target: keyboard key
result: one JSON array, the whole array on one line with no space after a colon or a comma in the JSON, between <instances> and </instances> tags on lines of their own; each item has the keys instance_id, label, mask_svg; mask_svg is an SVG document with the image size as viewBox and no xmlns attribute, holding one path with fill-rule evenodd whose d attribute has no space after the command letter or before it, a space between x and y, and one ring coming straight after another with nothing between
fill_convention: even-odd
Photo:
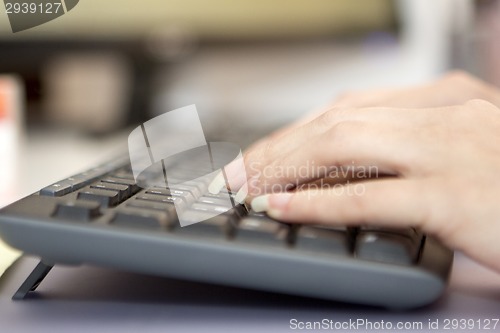
<instances>
[{"instance_id":1,"label":"keyboard key","mask_svg":"<svg viewBox=\"0 0 500 333\"><path fill-rule=\"evenodd\" d=\"M262 212L256 212L252 210L249 210L247 216L248 218L257 219L269 220L270 219L268 215L266 213Z\"/></svg>"},{"instance_id":2,"label":"keyboard key","mask_svg":"<svg viewBox=\"0 0 500 333\"><path fill-rule=\"evenodd\" d=\"M151 194L160 195L171 196L171 190L168 188L155 187L155 188L150 189L146 190L146 194Z\"/></svg>"},{"instance_id":3,"label":"keyboard key","mask_svg":"<svg viewBox=\"0 0 500 333\"><path fill-rule=\"evenodd\" d=\"M206 186L203 182L197 181L186 181L182 182L183 187L184 186L190 186L196 188L197 188L200 193L200 195L207 191L207 184Z\"/></svg>"},{"instance_id":4,"label":"keyboard key","mask_svg":"<svg viewBox=\"0 0 500 333\"><path fill-rule=\"evenodd\" d=\"M167 188L162 188L157 187L150 189L146 190L146 194L152 194L170 196L179 197L183 199L187 204L191 204L195 200L193 196L190 192L178 190L175 190Z\"/></svg>"},{"instance_id":5,"label":"keyboard key","mask_svg":"<svg viewBox=\"0 0 500 333\"><path fill-rule=\"evenodd\" d=\"M360 231L371 232L379 232L398 235L406 237L417 243L420 243L422 239L423 235L422 233L414 228L396 228L378 227L368 226L364 226L357 229Z\"/></svg>"},{"instance_id":6,"label":"keyboard key","mask_svg":"<svg viewBox=\"0 0 500 333\"><path fill-rule=\"evenodd\" d=\"M78 193L78 199L96 201L100 203L102 207L110 207L114 206L118 204L120 200L119 194L117 191L97 189L86 189Z\"/></svg>"},{"instance_id":7,"label":"keyboard key","mask_svg":"<svg viewBox=\"0 0 500 333\"><path fill-rule=\"evenodd\" d=\"M235 215L239 217L246 215L246 209L243 205L239 204L234 206L230 206L226 201L224 205L215 205L203 202L196 202L189 208L196 210L205 211L215 213L224 213L230 215Z\"/></svg>"},{"instance_id":8,"label":"keyboard key","mask_svg":"<svg viewBox=\"0 0 500 333\"><path fill-rule=\"evenodd\" d=\"M386 234L391 235L401 236L409 239L416 247L420 246L423 238L423 234L419 231L414 228L391 228L383 227L365 226L361 226L363 227L358 227L356 232L370 232Z\"/></svg>"},{"instance_id":9,"label":"keyboard key","mask_svg":"<svg viewBox=\"0 0 500 333\"><path fill-rule=\"evenodd\" d=\"M142 189L136 184L135 180L119 178L111 177L107 177L103 179L102 178L101 182L106 183L129 186L130 191L130 195L132 195L140 191Z\"/></svg>"},{"instance_id":10,"label":"keyboard key","mask_svg":"<svg viewBox=\"0 0 500 333\"><path fill-rule=\"evenodd\" d=\"M89 221L100 216L100 205L98 202L88 201L82 201L78 200L76 201L71 201L58 204L54 214L55 217L60 218L71 221Z\"/></svg>"},{"instance_id":11,"label":"keyboard key","mask_svg":"<svg viewBox=\"0 0 500 333\"><path fill-rule=\"evenodd\" d=\"M206 219L204 212L189 209L182 214L183 220L188 222L193 221L200 221L180 228L176 230L176 233L203 236L213 236L219 238L226 238L230 239L234 237L237 221L233 216L225 215L219 215Z\"/></svg>"},{"instance_id":12,"label":"keyboard key","mask_svg":"<svg viewBox=\"0 0 500 333\"><path fill-rule=\"evenodd\" d=\"M148 194L137 195L136 198L138 200L143 200L145 201L156 202L174 204L176 209L184 210L186 208L186 204L182 198L171 196L162 195Z\"/></svg>"},{"instance_id":13,"label":"keyboard key","mask_svg":"<svg viewBox=\"0 0 500 333\"><path fill-rule=\"evenodd\" d=\"M101 176L102 176L102 172L96 171L86 171L67 178L67 179L64 180L72 184L72 191L75 191L84 187L97 179Z\"/></svg>"},{"instance_id":14,"label":"keyboard key","mask_svg":"<svg viewBox=\"0 0 500 333\"><path fill-rule=\"evenodd\" d=\"M203 196L197 199L199 200L196 200L200 203L208 204L220 206L227 206L229 202L229 206L232 207L232 205L230 200L226 195L225 199L224 197L215 197Z\"/></svg>"},{"instance_id":15,"label":"keyboard key","mask_svg":"<svg viewBox=\"0 0 500 333\"><path fill-rule=\"evenodd\" d=\"M169 218L168 214L163 212L143 211L136 211L132 212L126 211L121 211L116 213L110 224L123 227L128 227L144 229L170 229L174 227L175 221Z\"/></svg>"},{"instance_id":16,"label":"keyboard key","mask_svg":"<svg viewBox=\"0 0 500 333\"><path fill-rule=\"evenodd\" d=\"M133 200L129 200L126 205L129 207L141 208L146 209L156 210L166 212L168 213L171 219L177 219L177 215L175 206L173 203L169 202L150 201L146 200L134 199Z\"/></svg>"},{"instance_id":17,"label":"keyboard key","mask_svg":"<svg viewBox=\"0 0 500 333\"><path fill-rule=\"evenodd\" d=\"M207 212L216 213L222 213L226 212L232 208L232 206L230 205L217 205L209 204L205 203L195 202L190 208L194 210L207 211Z\"/></svg>"},{"instance_id":18,"label":"keyboard key","mask_svg":"<svg viewBox=\"0 0 500 333\"><path fill-rule=\"evenodd\" d=\"M72 191L72 183L70 182L65 181L61 181L48 186L40 190L40 195L46 196L50 196L59 197L69 193Z\"/></svg>"},{"instance_id":19,"label":"keyboard key","mask_svg":"<svg viewBox=\"0 0 500 333\"><path fill-rule=\"evenodd\" d=\"M194 177L198 176L195 174L187 174L175 176L170 175L172 174L167 174L167 181L171 184L180 184L189 186L193 186L198 188L201 190L200 186L203 186L203 183L199 182L192 177Z\"/></svg>"},{"instance_id":20,"label":"keyboard key","mask_svg":"<svg viewBox=\"0 0 500 333\"><path fill-rule=\"evenodd\" d=\"M411 265L417 258L420 247L420 243L408 237L392 233L385 232L363 231L359 231L357 235L355 253L358 258L374 261L396 264Z\"/></svg>"},{"instance_id":21,"label":"keyboard key","mask_svg":"<svg viewBox=\"0 0 500 333\"><path fill-rule=\"evenodd\" d=\"M100 167L97 167L77 174L67 178L59 182L53 184L44 188L40 191L40 195L49 196L62 196L69 193L80 189L90 184L109 171L109 168L104 166Z\"/></svg>"},{"instance_id":22,"label":"keyboard key","mask_svg":"<svg viewBox=\"0 0 500 333\"><path fill-rule=\"evenodd\" d=\"M122 201L127 198L131 195L130 188L129 186L116 184L106 183L101 182L91 185L90 184L90 188L98 189L107 190L117 191L119 195L119 200Z\"/></svg>"},{"instance_id":23,"label":"keyboard key","mask_svg":"<svg viewBox=\"0 0 500 333\"><path fill-rule=\"evenodd\" d=\"M197 198L201 196L201 194L200 190L196 187L185 185L184 182L181 186L181 184L169 185L168 187L172 190L178 190L188 192L195 198Z\"/></svg>"},{"instance_id":24,"label":"keyboard key","mask_svg":"<svg viewBox=\"0 0 500 333\"><path fill-rule=\"evenodd\" d=\"M345 256L351 254L350 247L351 249L351 244L349 240L349 235L344 229L344 232L335 230L306 226L302 226L298 228L296 236L295 247L299 250L309 251L326 254L344 255Z\"/></svg>"},{"instance_id":25,"label":"keyboard key","mask_svg":"<svg viewBox=\"0 0 500 333\"><path fill-rule=\"evenodd\" d=\"M253 217L260 218L269 218L267 214L264 212L256 212L253 210L249 210L248 215Z\"/></svg>"},{"instance_id":26,"label":"keyboard key","mask_svg":"<svg viewBox=\"0 0 500 333\"><path fill-rule=\"evenodd\" d=\"M213 194L207 191L206 193L203 193L203 197L207 198L224 199L228 197L229 195L233 196L233 195L229 193L226 189L222 189L219 193Z\"/></svg>"},{"instance_id":27,"label":"keyboard key","mask_svg":"<svg viewBox=\"0 0 500 333\"><path fill-rule=\"evenodd\" d=\"M265 219L244 218L240 222L236 231L236 240L258 244L277 244L281 243L285 244L288 243L289 232L290 228L286 225L270 219L271 218Z\"/></svg>"}]
</instances>

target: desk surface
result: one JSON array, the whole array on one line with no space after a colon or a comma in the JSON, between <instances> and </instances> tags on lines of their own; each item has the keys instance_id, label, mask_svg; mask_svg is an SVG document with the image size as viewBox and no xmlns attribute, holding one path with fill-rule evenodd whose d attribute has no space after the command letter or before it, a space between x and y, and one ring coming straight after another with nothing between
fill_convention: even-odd
<instances>
[{"instance_id":1,"label":"desk surface","mask_svg":"<svg viewBox=\"0 0 500 333\"><path fill-rule=\"evenodd\" d=\"M457 254L449 288L437 303L424 308L406 312L393 312L382 309L351 305L269 293L168 279L88 266L72 267L56 266L39 287L37 292L22 301L10 301L12 295L37 262L35 258L23 257L0 279L0 331L9 332L139 332L213 331L218 332L281 332L290 331L290 320L294 318L300 321L320 321L325 318L336 321L345 321L363 319L373 323L382 321L396 324L400 322L422 322L424 326L419 332L443 332L444 319L473 319L477 322L500 317L500 276L479 266L462 256ZM429 320L433 321L440 320L440 330L427 329ZM500 331L500 322L493 331Z\"/></svg>"}]
</instances>

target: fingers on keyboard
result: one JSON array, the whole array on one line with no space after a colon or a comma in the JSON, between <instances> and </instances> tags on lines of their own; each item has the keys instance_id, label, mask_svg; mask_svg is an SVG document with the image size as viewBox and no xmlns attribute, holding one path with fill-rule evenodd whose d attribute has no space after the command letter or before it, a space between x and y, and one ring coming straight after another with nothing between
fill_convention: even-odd
<instances>
[{"instance_id":1,"label":"fingers on keyboard","mask_svg":"<svg viewBox=\"0 0 500 333\"><path fill-rule=\"evenodd\" d=\"M215 195L208 192L206 179L199 178L199 181L185 180L191 178L183 174L169 178L170 186L154 187L142 190L136 183L130 170L119 170L103 176L101 168L71 177L42 189L40 195L58 197L63 197L71 192L78 191L71 199L57 204L52 216L58 219L84 222L107 221L111 226L169 232L188 237L213 239L233 242L242 246L286 248L319 256L331 255L353 257L368 261L402 265L412 265L418 258L420 249L423 243L423 236L414 229L393 229L369 227L349 228L312 225L303 226L286 224L272 219L263 213L248 212L245 206L234 203L233 194L224 189ZM185 223L183 228L179 224L179 215Z\"/></svg>"}]
</instances>

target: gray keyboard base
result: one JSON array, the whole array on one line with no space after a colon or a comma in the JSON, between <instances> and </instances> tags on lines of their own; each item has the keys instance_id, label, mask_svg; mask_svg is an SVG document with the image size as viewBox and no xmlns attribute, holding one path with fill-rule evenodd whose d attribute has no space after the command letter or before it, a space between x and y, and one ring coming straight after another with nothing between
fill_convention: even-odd
<instances>
[{"instance_id":1,"label":"gray keyboard base","mask_svg":"<svg viewBox=\"0 0 500 333\"><path fill-rule=\"evenodd\" d=\"M315 249L315 244L323 244L313 239L309 250L264 236L246 239L245 230L240 228L235 238L225 237L223 232L209 232L214 226L199 224L182 228L178 226L160 231L148 228L139 229L132 227L114 225L108 222L113 220L112 215L121 210L127 201L103 210L99 218L83 215L83 220L66 218L66 211L60 210L54 219L54 213L62 203L78 199L77 192L70 192L57 196L51 196L38 192L0 210L0 235L8 244L25 252L39 257L47 265L71 265L90 264L155 275L311 297L394 308L413 308L431 303L441 295L446 286L454 254L432 238L421 236L414 258L407 262L401 261L396 248L393 252L395 257L384 262L376 257L377 247L370 252L367 247L347 255L326 243ZM91 200L83 206L86 213L92 211L101 204ZM140 190L135 196L143 195L145 190ZM369 258L374 253L374 260Z\"/></svg>"}]
</instances>

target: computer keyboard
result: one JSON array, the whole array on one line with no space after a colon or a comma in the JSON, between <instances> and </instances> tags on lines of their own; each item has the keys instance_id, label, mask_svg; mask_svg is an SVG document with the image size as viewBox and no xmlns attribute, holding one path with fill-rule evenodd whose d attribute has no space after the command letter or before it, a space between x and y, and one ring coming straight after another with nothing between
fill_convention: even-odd
<instances>
[{"instance_id":1,"label":"computer keyboard","mask_svg":"<svg viewBox=\"0 0 500 333\"><path fill-rule=\"evenodd\" d=\"M272 219L264 214L254 212L232 200L233 195L225 189L218 194L208 193L207 188L211 180L209 176L184 181L181 185L142 187L138 186L131 171L130 160L125 156L62 180L8 206L0 211L0 236L10 245L32 255L40 257L42 266L37 268L23 285L15 298L22 298L29 291L34 289L52 266L58 264L91 264L156 275L332 300L395 308L411 308L426 305L437 299L445 289L452 262L453 253L435 240L414 229L391 229L360 226L356 228L287 224ZM184 219L202 222L180 227L176 207L184 211ZM189 167L184 167L174 177L192 179ZM227 197L231 198L231 207L227 206Z\"/></svg>"}]
</instances>

